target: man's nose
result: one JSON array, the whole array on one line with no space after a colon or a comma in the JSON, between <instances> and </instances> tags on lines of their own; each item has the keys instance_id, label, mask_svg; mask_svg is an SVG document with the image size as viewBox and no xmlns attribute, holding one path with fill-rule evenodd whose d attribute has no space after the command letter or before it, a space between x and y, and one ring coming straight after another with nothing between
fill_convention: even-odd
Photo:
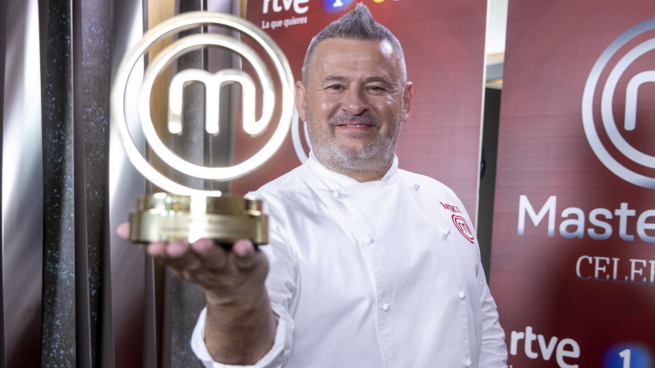
<instances>
[{"instance_id":1,"label":"man's nose","mask_svg":"<svg viewBox=\"0 0 655 368\"><path fill-rule=\"evenodd\" d=\"M352 115L358 115L367 110L368 110L368 104L362 91L360 88L351 88L353 87L347 89L344 95L344 99L342 105L342 109Z\"/></svg>"}]
</instances>

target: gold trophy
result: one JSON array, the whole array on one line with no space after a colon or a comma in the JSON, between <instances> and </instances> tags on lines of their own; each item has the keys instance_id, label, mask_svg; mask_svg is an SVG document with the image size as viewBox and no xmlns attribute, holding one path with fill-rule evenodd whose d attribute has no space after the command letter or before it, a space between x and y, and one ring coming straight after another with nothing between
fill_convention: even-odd
<instances>
[{"instance_id":1,"label":"gold trophy","mask_svg":"<svg viewBox=\"0 0 655 368\"><path fill-rule=\"evenodd\" d=\"M250 173L270 159L281 146L290 128L294 110L293 77L286 57L270 37L253 24L242 19L228 14L205 12L189 12L165 21L148 31L143 37L125 56L116 72L111 94L111 121L115 126L128 158L138 171L154 184L166 192L142 196L138 201L137 210L130 215L131 232L130 241L137 242L169 241L177 239L192 242L201 238L212 238L216 243L229 245L239 239L251 239L255 245L268 243L268 217L263 213L261 200L226 195L219 191L193 189L175 182L154 169L137 148L129 133L125 115L125 97L130 75L139 58L159 41L175 33L205 25L218 25L232 28L249 37L260 45L274 66L282 86L282 111L280 121L271 138L260 151L242 163L228 167L205 167L188 162L170 150L157 135L150 114L150 101L153 85L160 72L172 63L173 59L187 52L207 47L222 47L238 53L252 65L261 85L262 95L262 114L260 120L255 120L255 83L250 75L240 70L226 69L213 74L201 69L187 69L176 74L170 83L169 94L168 129L172 134L179 134L182 130L182 99L184 84L192 81L204 83L206 103L205 125L208 133L219 134L218 101L221 86L228 83L240 83L242 92L242 117L243 129L252 136L260 135L267 127L272 117L275 104L275 92L272 79L266 66L257 53L243 42L223 35L203 33L181 38L160 52L150 63L145 73L139 99L140 124L150 148L169 166L188 176L208 180L226 181L235 179Z\"/></svg>"}]
</instances>

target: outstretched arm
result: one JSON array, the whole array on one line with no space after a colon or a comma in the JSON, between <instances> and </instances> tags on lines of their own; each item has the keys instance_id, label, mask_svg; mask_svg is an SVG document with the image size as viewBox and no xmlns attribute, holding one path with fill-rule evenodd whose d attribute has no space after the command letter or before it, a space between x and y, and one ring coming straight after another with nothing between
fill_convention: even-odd
<instances>
[{"instance_id":1,"label":"outstretched arm","mask_svg":"<svg viewBox=\"0 0 655 368\"><path fill-rule=\"evenodd\" d=\"M231 251L226 250L207 239L201 239L189 245L181 241L163 242L155 242L142 246L146 252L168 267L175 276L196 283L204 291L207 304L207 317L205 327L205 341L210 354L216 362L233 365L250 365L255 363L269 351L275 342L276 320L272 312L268 294L264 283L268 272L269 266L266 256L260 251L255 249L250 241L242 240L235 243ZM126 240L129 236L129 224L123 223L117 230L118 234Z\"/></svg>"}]
</instances>

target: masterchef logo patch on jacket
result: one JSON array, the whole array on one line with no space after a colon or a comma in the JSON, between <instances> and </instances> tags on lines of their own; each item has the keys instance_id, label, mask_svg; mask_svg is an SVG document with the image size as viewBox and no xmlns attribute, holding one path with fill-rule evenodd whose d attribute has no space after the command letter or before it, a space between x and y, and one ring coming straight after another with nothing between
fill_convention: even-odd
<instances>
[{"instance_id":1,"label":"masterchef logo patch on jacket","mask_svg":"<svg viewBox=\"0 0 655 368\"><path fill-rule=\"evenodd\" d=\"M453 213L452 218L453 222L455 226L465 239L474 244L474 236L470 228L467 224L465 218L461 215L462 213L457 206L455 206L441 202L439 202L443 207Z\"/></svg>"}]
</instances>

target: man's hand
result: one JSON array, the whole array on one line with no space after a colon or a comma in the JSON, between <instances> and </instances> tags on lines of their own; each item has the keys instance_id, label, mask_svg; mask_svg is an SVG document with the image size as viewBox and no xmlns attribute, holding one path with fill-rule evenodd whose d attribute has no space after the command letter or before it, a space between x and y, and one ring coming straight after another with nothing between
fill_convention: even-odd
<instances>
[{"instance_id":1,"label":"man's hand","mask_svg":"<svg viewBox=\"0 0 655 368\"><path fill-rule=\"evenodd\" d=\"M207 315L205 340L209 351L213 358L220 363L237 365L254 364L270 350L274 341L276 322L272 312L264 283L268 272L268 262L266 256L255 248L250 240L238 240L229 252L208 239L201 239L191 244L180 241L150 243L140 246L149 254L168 267L175 276L196 283L205 293L207 304ZM129 223L122 223L117 230L118 235L125 239L129 238Z\"/></svg>"},{"instance_id":2,"label":"man's hand","mask_svg":"<svg viewBox=\"0 0 655 368\"><path fill-rule=\"evenodd\" d=\"M144 250L158 261L169 267L170 271L177 277L194 282L206 293L208 299L218 304L227 304L237 302L250 301L265 291L264 283L268 270L268 263L264 254L256 250L250 240L241 240L235 243L230 252L216 245L210 239L201 239L191 244L180 241L165 242L160 241L142 245ZM129 236L129 223L123 223L117 228L117 233L126 240Z\"/></svg>"}]
</instances>

